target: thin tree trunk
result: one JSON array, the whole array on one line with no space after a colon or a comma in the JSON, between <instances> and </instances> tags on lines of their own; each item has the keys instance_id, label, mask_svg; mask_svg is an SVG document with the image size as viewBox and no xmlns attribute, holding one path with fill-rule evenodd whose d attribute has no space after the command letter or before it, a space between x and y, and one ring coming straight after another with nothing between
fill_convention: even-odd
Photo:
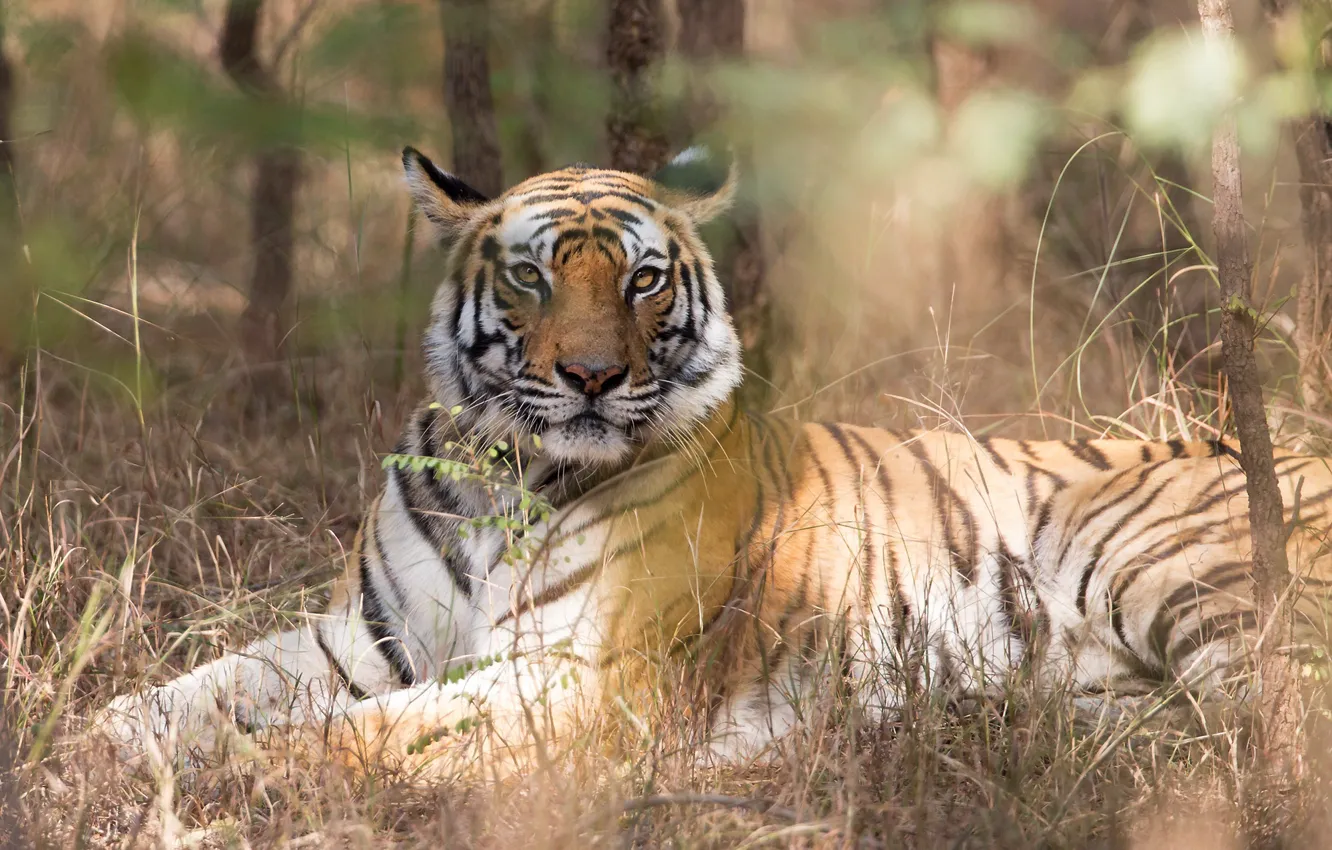
<instances>
[{"instance_id":1,"label":"thin tree trunk","mask_svg":"<svg viewBox=\"0 0 1332 850\"><path fill-rule=\"evenodd\" d=\"M1260 686L1257 723L1259 748L1269 767L1278 776L1295 776L1301 767L1298 734L1302 711L1297 679L1288 659L1279 650L1288 643L1291 617L1281 598L1290 583L1282 499L1278 485L1254 345L1257 334L1256 312L1250 305L1251 269L1243 216L1239 149L1233 116L1226 117L1215 130L1212 153L1214 207L1213 222L1222 308L1220 325L1223 365L1241 447L1241 464L1245 473L1251 538L1253 592L1264 634L1258 660ZM1199 0L1198 7L1205 38L1217 42L1231 42L1235 31L1228 0Z\"/></svg>"},{"instance_id":2,"label":"thin tree trunk","mask_svg":"<svg viewBox=\"0 0 1332 850\"><path fill-rule=\"evenodd\" d=\"M746 403L761 407L771 376L771 361L767 344L772 334L770 295L765 282L766 269L758 206L751 193L742 192L727 222L725 238L717 260L732 314L747 355L747 366L760 380L745 382ZM741 0L676 0L680 20L679 51L692 62L693 77L688 87L685 144L695 143L723 118L723 108L702 78L718 62L743 56L745 48L745 3ZM733 139L744 185L754 185L753 162L748 139ZM734 130L740 122L730 121L730 127Z\"/></svg>"},{"instance_id":3,"label":"thin tree trunk","mask_svg":"<svg viewBox=\"0 0 1332 850\"><path fill-rule=\"evenodd\" d=\"M10 233L17 218L17 204L13 147L14 137L12 119L14 104L14 88L13 73L5 47L5 14L3 3L0 1L0 229Z\"/></svg>"},{"instance_id":4,"label":"thin tree trunk","mask_svg":"<svg viewBox=\"0 0 1332 850\"><path fill-rule=\"evenodd\" d=\"M681 28L679 38L679 50L686 56L692 59L706 61L739 55L743 52L745 35L745 3L741 0L676 0ZM694 95L696 103L704 98ZM708 123L718 116L712 114Z\"/></svg>"},{"instance_id":5,"label":"thin tree trunk","mask_svg":"<svg viewBox=\"0 0 1332 850\"><path fill-rule=\"evenodd\" d=\"M294 220L296 197L300 181L301 159L299 150L289 146L280 146L257 153L254 165L254 182L251 192L251 244L253 259L249 288L249 301L241 319L242 341L248 353L257 360L270 361L277 359L291 323L286 320L286 309L293 278ZM257 38L263 0L229 0L223 29L219 41L219 55L224 69L237 85L251 98L278 101L282 99L281 89L258 55Z\"/></svg>"},{"instance_id":6,"label":"thin tree trunk","mask_svg":"<svg viewBox=\"0 0 1332 850\"><path fill-rule=\"evenodd\" d=\"M651 173L665 163L668 151L660 109L653 99L649 83L649 73L662 59L665 53L664 14L660 0L611 0L608 18L606 60L613 87L611 109L607 121L607 135L611 168L643 174Z\"/></svg>"},{"instance_id":7,"label":"thin tree trunk","mask_svg":"<svg viewBox=\"0 0 1332 850\"><path fill-rule=\"evenodd\" d=\"M940 265L944 302L952 305L951 311L966 310L970 304L982 305L987 312L1006 284L1013 261L1008 221L1003 198L988 189L974 188L952 207L948 229L943 235ZM951 117L975 93L993 84L995 74L993 57L983 50L936 37L931 44L936 93L941 109Z\"/></svg>"},{"instance_id":8,"label":"thin tree trunk","mask_svg":"<svg viewBox=\"0 0 1332 850\"><path fill-rule=\"evenodd\" d=\"M494 198L503 190L502 160L490 79L489 46L490 11L487 0L441 0L440 7L445 45L444 78L444 97L452 132L454 173L486 195Z\"/></svg>"},{"instance_id":9,"label":"thin tree trunk","mask_svg":"<svg viewBox=\"0 0 1332 850\"><path fill-rule=\"evenodd\" d=\"M554 117L550 93L558 83L559 74L552 74L552 58L555 53L555 25L556 3L552 0L542 0L541 4L533 11L524 26L525 41L521 46L528 76L528 84L523 106L524 117L516 144L521 172L524 177L545 172L550 168L548 153L551 147L550 126Z\"/></svg>"}]
</instances>

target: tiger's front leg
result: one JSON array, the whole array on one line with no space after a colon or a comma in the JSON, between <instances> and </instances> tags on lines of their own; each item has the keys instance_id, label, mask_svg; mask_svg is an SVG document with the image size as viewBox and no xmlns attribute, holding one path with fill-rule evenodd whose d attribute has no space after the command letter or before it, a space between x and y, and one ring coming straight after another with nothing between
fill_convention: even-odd
<instances>
[{"instance_id":1,"label":"tiger's front leg","mask_svg":"<svg viewBox=\"0 0 1332 850\"><path fill-rule=\"evenodd\" d=\"M314 764L338 763L357 772L397 771L418 780L462 777L499 778L529 771L567 746L597 691L593 668L568 653L548 653L541 656L481 659L435 681L354 702L327 721L323 718L293 718L289 746L293 754Z\"/></svg>"},{"instance_id":2,"label":"tiger's front leg","mask_svg":"<svg viewBox=\"0 0 1332 850\"><path fill-rule=\"evenodd\" d=\"M373 663L358 664L351 652L360 643L355 638L366 629L356 616L325 614L322 628L315 623L264 637L163 684L115 698L93 718L92 730L110 739L126 762L135 763L154 750L165 757L207 755L215 749L219 729L236 727L245 733L294 717L328 717L346 708L353 700L352 687L358 696L393 686L390 678Z\"/></svg>"}]
</instances>

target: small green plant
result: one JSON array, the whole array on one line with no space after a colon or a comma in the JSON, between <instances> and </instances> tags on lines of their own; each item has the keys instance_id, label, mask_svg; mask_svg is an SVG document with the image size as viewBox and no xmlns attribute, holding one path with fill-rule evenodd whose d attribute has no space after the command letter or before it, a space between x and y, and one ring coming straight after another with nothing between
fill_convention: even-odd
<instances>
[{"instance_id":1,"label":"small green plant","mask_svg":"<svg viewBox=\"0 0 1332 850\"><path fill-rule=\"evenodd\" d=\"M497 441L479 448L454 441L445 441L442 455L438 457L392 453L385 456L381 464L384 469L396 468L418 474L428 471L433 472L437 480L474 483L490 493L495 513L476 517L458 517L457 536L466 539L475 531L494 529L504 534L508 544L503 559L511 565L528 559L539 543L529 533L537 524L549 522L554 507L539 494L522 486L522 466L519 452L505 440ZM448 411L452 418L463 412L460 405ZM539 449L540 439L533 437L533 447ZM431 407L442 407L437 402Z\"/></svg>"}]
</instances>

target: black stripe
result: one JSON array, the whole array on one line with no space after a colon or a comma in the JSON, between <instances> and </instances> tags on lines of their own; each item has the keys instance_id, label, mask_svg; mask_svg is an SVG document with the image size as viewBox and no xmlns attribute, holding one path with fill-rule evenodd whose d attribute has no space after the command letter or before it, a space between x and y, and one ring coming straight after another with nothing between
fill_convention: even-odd
<instances>
[{"instance_id":1,"label":"black stripe","mask_svg":"<svg viewBox=\"0 0 1332 850\"><path fill-rule=\"evenodd\" d=\"M1117 606L1119 602L1141 575L1150 568L1161 563L1188 548L1197 544L1207 529L1196 530L1191 536L1170 539L1137 556L1127 565L1117 571L1111 580L1112 587L1111 606Z\"/></svg>"},{"instance_id":2,"label":"black stripe","mask_svg":"<svg viewBox=\"0 0 1332 850\"><path fill-rule=\"evenodd\" d=\"M359 559L361 586L361 613L374 641L374 645L385 659L394 675L402 686L410 686L415 683L410 664L405 656L405 649L402 642L389 628L385 619L385 613L374 590L368 558L363 551Z\"/></svg>"},{"instance_id":3,"label":"black stripe","mask_svg":"<svg viewBox=\"0 0 1332 850\"><path fill-rule=\"evenodd\" d=\"M598 225L591 226L591 234L594 240L610 242L617 249L623 250L622 237L620 231L611 228Z\"/></svg>"},{"instance_id":4,"label":"black stripe","mask_svg":"<svg viewBox=\"0 0 1332 850\"><path fill-rule=\"evenodd\" d=\"M528 214L528 218L532 220L549 221L559 221L567 218L584 215L582 211L569 208L561 208L557 207L535 213Z\"/></svg>"},{"instance_id":5,"label":"black stripe","mask_svg":"<svg viewBox=\"0 0 1332 850\"><path fill-rule=\"evenodd\" d=\"M322 628L315 628L315 634L317 646L323 653L328 663L338 679L347 689L352 698L359 701L365 699L369 694L355 683L337 659L323 636Z\"/></svg>"},{"instance_id":6,"label":"black stripe","mask_svg":"<svg viewBox=\"0 0 1332 850\"><path fill-rule=\"evenodd\" d=\"M1241 454L1234 448L1226 444L1222 439L1208 441L1212 448L1212 456L1227 456L1237 460L1241 460Z\"/></svg>"},{"instance_id":7,"label":"black stripe","mask_svg":"<svg viewBox=\"0 0 1332 850\"><path fill-rule=\"evenodd\" d=\"M496 619L494 626L498 626L525 613L560 599L579 588L595 575L601 565L601 558L577 569L559 581L545 587L534 596L525 597L517 602L512 608Z\"/></svg>"},{"instance_id":8,"label":"black stripe","mask_svg":"<svg viewBox=\"0 0 1332 850\"><path fill-rule=\"evenodd\" d=\"M618 198L640 207L650 213L655 211L657 204L653 201L643 196L621 191L604 191L602 192L555 193L545 193L526 195L522 196L523 203L531 205L564 201L588 205L597 200L609 197Z\"/></svg>"},{"instance_id":9,"label":"black stripe","mask_svg":"<svg viewBox=\"0 0 1332 850\"><path fill-rule=\"evenodd\" d=\"M405 474L399 467L393 467L393 473L397 478L399 492L404 502L404 509L417 532L438 554L452 580L466 598L470 600L473 592L471 580L465 565L458 562L457 554L449 544L448 536L439 517L432 516L430 507L420 507L411 503L415 492L406 479ZM433 475L430 471L424 470L418 474Z\"/></svg>"},{"instance_id":10,"label":"black stripe","mask_svg":"<svg viewBox=\"0 0 1332 850\"><path fill-rule=\"evenodd\" d=\"M891 596L896 601L897 629L894 640L903 663L907 663L907 633L910 628L912 609L902 584L897 550L893 544L893 536L886 532L893 523L891 500L893 487L880 455L876 468L876 477L884 504L885 520L885 570ZM861 434L853 430L850 435L861 447L868 457L875 457L877 452Z\"/></svg>"},{"instance_id":11,"label":"black stripe","mask_svg":"<svg viewBox=\"0 0 1332 850\"><path fill-rule=\"evenodd\" d=\"M1009 634L1022 644L1024 660L1034 640L1032 617L1029 612L1024 611L1020 597L1015 573L1022 574L1017 568L1017 560L1007 548L1001 538L995 555L999 569L999 593L1001 606L1008 625Z\"/></svg>"},{"instance_id":12,"label":"black stripe","mask_svg":"<svg viewBox=\"0 0 1332 850\"><path fill-rule=\"evenodd\" d=\"M920 465L930 483L935 499L936 515L940 518L953 566L969 586L975 583L977 566L977 538L974 519L956 492L930 461L919 440L912 440L903 442ZM963 554L955 534L953 514L955 510L961 517L965 528L967 552Z\"/></svg>"},{"instance_id":13,"label":"black stripe","mask_svg":"<svg viewBox=\"0 0 1332 850\"><path fill-rule=\"evenodd\" d=\"M694 276L697 286L700 305L700 315L705 319L710 315L712 310L708 296L707 289L707 278L703 270L702 262L696 259L693 264Z\"/></svg>"},{"instance_id":14,"label":"black stripe","mask_svg":"<svg viewBox=\"0 0 1332 850\"><path fill-rule=\"evenodd\" d=\"M1210 616L1202 620L1198 626L1183 635L1174 642L1171 648L1171 655L1177 654L1182 647L1186 654L1202 650L1206 646L1225 636L1237 636L1241 633L1255 631L1258 623L1258 614L1255 610L1247 609Z\"/></svg>"},{"instance_id":15,"label":"black stripe","mask_svg":"<svg viewBox=\"0 0 1332 850\"><path fill-rule=\"evenodd\" d=\"M1087 611L1087 593L1091 578L1103 557L1105 548L1112 539L1122 531L1127 524L1153 503L1171 482L1167 480L1150 493L1146 498L1124 513L1106 534L1101 537L1093 549L1089 562L1084 569L1076 602L1079 614L1085 618ZM1113 594L1110 601L1112 612L1115 608L1119 597Z\"/></svg>"},{"instance_id":16,"label":"black stripe","mask_svg":"<svg viewBox=\"0 0 1332 850\"><path fill-rule=\"evenodd\" d=\"M1075 440L1065 444L1073 455L1084 462L1099 470L1105 471L1111 468L1108 458L1101 450L1086 440Z\"/></svg>"},{"instance_id":17,"label":"black stripe","mask_svg":"<svg viewBox=\"0 0 1332 850\"><path fill-rule=\"evenodd\" d=\"M1156 619L1167 616L1177 623L1179 616L1179 609L1187 602L1199 606L1210 596L1224 591L1231 586L1242 581L1248 582L1251 572L1249 561L1228 561L1214 565L1204 578L1190 579L1174 590L1160 605Z\"/></svg>"},{"instance_id":18,"label":"black stripe","mask_svg":"<svg viewBox=\"0 0 1332 850\"><path fill-rule=\"evenodd\" d=\"M608 208L603 211L626 226L642 226L643 219L627 211L614 208Z\"/></svg>"},{"instance_id":19,"label":"black stripe","mask_svg":"<svg viewBox=\"0 0 1332 850\"><path fill-rule=\"evenodd\" d=\"M1093 521L1107 511L1113 509L1136 494L1159 464L1140 469L1138 479L1136 483L1119 494L1095 507L1078 521L1077 525L1078 529L1086 528ZM1076 531L1068 537L1056 563L1061 564L1067 559L1069 551L1077 538ZM1111 478L1104 486L1101 492L1117 483L1123 478L1132 473L1136 467L1130 467L1121 471Z\"/></svg>"},{"instance_id":20,"label":"black stripe","mask_svg":"<svg viewBox=\"0 0 1332 850\"><path fill-rule=\"evenodd\" d=\"M862 520L865 526L861 531L864 536L861 555L861 595L862 605L868 613L872 594L874 538L873 529L869 519L869 507L866 501L862 475L857 474L858 496L862 510ZM824 423L823 426L839 445L854 472L862 467L862 462L858 459L841 427L834 423Z\"/></svg>"},{"instance_id":21,"label":"black stripe","mask_svg":"<svg viewBox=\"0 0 1332 850\"><path fill-rule=\"evenodd\" d=\"M994 448L991 437L985 436L977 439L977 441L988 454L991 460L1000 471L1006 474L1010 474L1010 469L1007 463L1000 453Z\"/></svg>"},{"instance_id":22,"label":"black stripe","mask_svg":"<svg viewBox=\"0 0 1332 850\"><path fill-rule=\"evenodd\" d=\"M685 293L684 301L686 313L684 325L678 332L687 340L693 341L697 339L694 303L694 290L695 282L691 277L688 266L684 263L680 263L678 267L678 274L681 285Z\"/></svg>"},{"instance_id":23,"label":"black stripe","mask_svg":"<svg viewBox=\"0 0 1332 850\"><path fill-rule=\"evenodd\" d=\"M396 576L391 569L383 547L378 523L373 516L367 523L370 527L371 532L370 537L374 549L374 553L382 566L382 572L388 584L394 600L400 609L405 609L407 604L406 596L403 589Z\"/></svg>"}]
</instances>

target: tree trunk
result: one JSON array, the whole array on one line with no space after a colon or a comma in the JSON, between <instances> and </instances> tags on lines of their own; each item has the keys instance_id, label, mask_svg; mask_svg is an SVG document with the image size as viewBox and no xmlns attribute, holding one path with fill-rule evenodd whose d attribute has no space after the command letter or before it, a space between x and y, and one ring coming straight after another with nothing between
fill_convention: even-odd
<instances>
[{"instance_id":1,"label":"tree trunk","mask_svg":"<svg viewBox=\"0 0 1332 850\"><path fill-rule=\"evenodd\" d=\"M444 97L452 132L454 174L491 198L503 191L502 159L490 78L489 53L489 8L487 0L441 0L440 7L445 46L444 79Z\"/></svg>"},{"instance_id":2,"label":"tree trunk","mask_svg":"<svg viewBox=\"0 0 1332 850\"><path fill-rule=\"evenodd\" d=\"M766 264L762 247L759 208L751 192L742 192L724 226L725 237L718 246L717 265L746 355L748 369L760 379L745 382L745 403L758 407L765 401L771 375L771 363L767 343L773 334L770 295L765 284ZM680 19L679 50L692 63L681 147L696 142L723 118L723 109L703 78L715 63L743 56L745 48L745 3L741 0L676 0ZM733 139L744 185L754 185L754 168L748 139ZM729 127L734 130L741 122L732 120Z\"/></svg>"},{"instance_id":3,"label":"tree trunk","mask_svg":"<svg viewBox=\"0 0 1332 850\"><path fill-rule=\"evenodd\" d=\"M611 0L608 18L606 60L613 87L611 109L607 121L607 134L611 168L648 175L665 163L668 151L667 140L663 131L662 111L654 101L649 83L649 72L663 59L665 50L664 15L660 0Z\"/></svg>"},{"instance_id":4,"label":"tree trunk","mask_svg":"<svg viewBox=\"0 0 1332 850\"><path fill-rule=\"evenodd\" d=\"M1264 635L1258 658L1260 686L1256 729L1260 752L1276 776L1295 776L1300 768L1298 735L1302 712L1296 674L1279 648L1287 645L1290 632L1289 611L1280 599L1290 583L1282 499L1277 481L1261 383L1253 346L1257 335L1256 314L1249 301L1251 273L1243 215L1239 153L1234 117L1228 115L1215 130L1212 153L1214 208L1213 223L1222 311L1220 325L1223 365L1241 447L1241 464L1245 473L1251 538L1253 591ZM1233 39L1234 27L1228 0L1199 0L1198 7L1205 39L1226 43Z\"/></svg>"},{"instance_id":5,"label":"tree trunk","mask_svg":"<svg viewBox=\"0 0 1332 850\"><path fill-rule=\"evenodd\" d=\"M983 186L972 186L951 203L946 222L935 237L938 274L936 307L942 309L953 329L965 329L964 334L986 324L995 306L1008 303L1018 294L1009 291L1014 279L1015 256L1013 235L1004 195ZM935 93L942 111L950 123L971 96L998 83L995 57L990 51L949 40L936 34L929 45L935 78Z\"/></svg>"},{"instance_id":6,"label":"tree trunk","mask_svg":"<svg viewBox=\"0 0 1332 850\"><path fill-rule=\"evenodd\" d=\"M248 354L257 361L270 363L278 357L291 324L286 318L286 309L293 278L294 215L301 168L301 154L295 147L281 146L257 153L254 165L254 182L251 192L251 244L253 259L249 288L249 302L241 318L242 341ZM282 99L281 89L258 55L256 42L263 0L229 0L223 29L219 41L219 55L224 69L237 85L251 98L277 101Z\"/></svg>"},{"instance_id":7,"label":"tree trunk","mask_svg":"<svg viewBox=\"0 0 1332 850\"><path fill-rule=\"evenodd\" d=\"M1328 353L1332 340L1332 141L1332 123L1326 116L1316 116L1293 122L1295 149L1299 169L1303 227L1309 262L1297 294L1295 339L1299 360L1300 391L1305 409L1317 415L1328 411L1327 393L1332 374Z\"/></svg>"},{"instance_id":8,"label":"tree trunk","mask_svg":"<svg viewBox=\"0 0 1332 850\"><path fill-rule=\"evenodd\" d=\"M1005 282L1011 262L1007 222L1002 198L991 191L975 188L953 208L941 263L944 285L957 294L947 299L955 304L991 305ZM994 58L982 50L935 37L931 47L934 67L936 96L943 111L951 117L976 92L992 84L994 73Z\"/></svg>"},{"instance_id":9,"label":"tree trunk","mask_svg":"<svg viewBox=\"0 0 1332 850\"><path fill-rule=\"evenodd\" d=\"M5 24L3 3L0 3L0 230L7 234L13 232L13 227L17 219L17 203L13 143L14 137L12 119L14 104L14 85L12 68L5 50Z\"/></svg>"},{"instance_id":10,"label":"tree trunk","mask_svg":"<svg viewBox=\"0 0 1332 850\"><path fill-rule=\"evenodd\" d=\"M741 0L676 0L680 19L679 48L682 54L695 61L708 61L741 55L744 49L745 31L745 3ZM708 103L713 103L711 99L691 92L694 108L703 113L702 123L710 123L718 118L715 113L708 114Z\"/></svg>"},{"instance_id":11,"label":"tree trunk","mask_svg":"<svg viewBox=\"0 0 1332 850\"><path fill-rule=\"evenodd\" d=\"M557 120L552 106L551 93L559 83L560 73L552 73L552 58L556 54L555 29L556 0L543 0L524 22L523 35L524 41L519 46L528 79L522 107L523 118L516 145L520 174L525 177L547 172L550 167L548 152L552 146L550 127L552 120Z\"/></svg>"}]
</instances>

